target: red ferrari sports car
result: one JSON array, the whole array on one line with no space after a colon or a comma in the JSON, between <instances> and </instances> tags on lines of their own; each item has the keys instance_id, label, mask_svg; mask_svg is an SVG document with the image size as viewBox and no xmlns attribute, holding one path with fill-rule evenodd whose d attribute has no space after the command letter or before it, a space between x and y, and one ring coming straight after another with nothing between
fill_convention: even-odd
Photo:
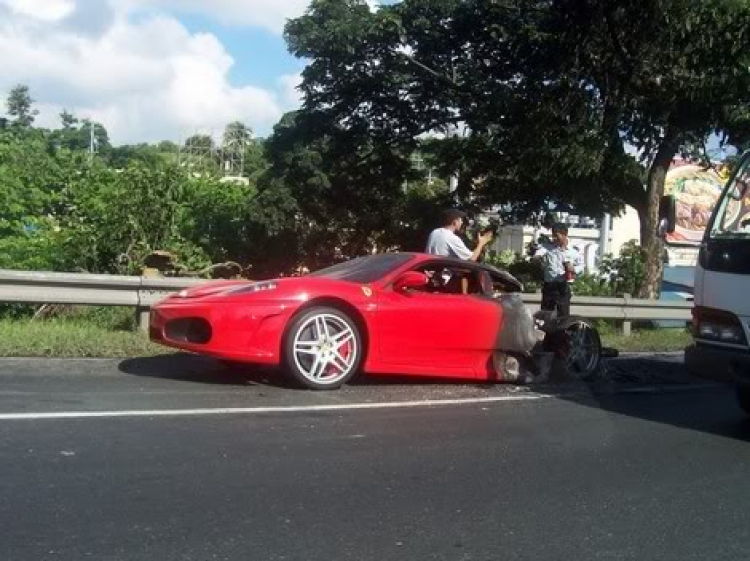
<instances>
[{"instance_id":1,"label":"red ferrari sports car","mask_svg":"<svg viewBox=\"0 0 750 561\"><path fill-rule=\"evenodd\" d=\"M508 273L485 265L415 253L387 253L358 258L300 277L258 282L244 281L212 281L170 296L151 309L150 336L156 343L232 361L279 366L302 386L314 389L337 389L360 372L489 380L503 380L493 361L504 322L504 309L497 295L521 291L522 285Z\"/></svg>"}]
</instances>

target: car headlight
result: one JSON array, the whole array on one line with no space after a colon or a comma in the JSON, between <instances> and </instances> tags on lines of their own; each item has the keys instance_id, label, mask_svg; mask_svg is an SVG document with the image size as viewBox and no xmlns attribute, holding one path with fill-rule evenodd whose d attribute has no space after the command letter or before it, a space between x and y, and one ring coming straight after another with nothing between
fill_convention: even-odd
<instances>
[{"instance_id":1,"label":"car headlight","mask_svg":"<svg viewBox=\"0 0 750 561\"><path fill-rule=\"evenodd\" d=\"M744 330L738 317L730 312L701 307L696 307L693 311L693 333L696 338L731 344L742 345L746 344L746 338Z\"/></svg>"},{"instance_id":2,"label":"car headlight","mask_svg":"<svg viewBox=\"0 0 750 561\"><path fill-rule=\"evenodd\" d=\"M247 286L244 286L235 290L231 291L233 294L248 293L254 293L256 292L273 290L277 288L277 283L269 281L262 282L258 282Z\"/></svg>"}]
</instances>

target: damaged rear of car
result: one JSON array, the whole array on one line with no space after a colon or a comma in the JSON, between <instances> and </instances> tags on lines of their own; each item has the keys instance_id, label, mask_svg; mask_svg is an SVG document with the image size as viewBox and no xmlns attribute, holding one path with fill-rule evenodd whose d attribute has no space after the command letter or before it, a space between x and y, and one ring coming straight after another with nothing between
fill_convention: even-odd
<instances>
[{"instance_id":1,"label":"damaged rear of car","mask_svg":"<svg viewBox=\"0 0 750 561\"><path fill-rule=\"evenodd\" d=\"M504 322L501 327L493 360L496 371L503 373L503 381L522 383L540 382L547 381L553 371L574 379L591 379L599 370L603 354L600 336L593 323L579 316L559 316L553 311L541 310L533 314L519 292L499 290L494 295L502 305Z\"/></svg>"}]
</instances>

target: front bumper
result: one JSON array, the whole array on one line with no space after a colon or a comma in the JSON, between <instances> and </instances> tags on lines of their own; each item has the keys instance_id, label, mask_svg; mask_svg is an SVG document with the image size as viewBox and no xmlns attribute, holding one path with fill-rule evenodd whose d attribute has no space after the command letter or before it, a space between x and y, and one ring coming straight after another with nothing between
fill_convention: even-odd
<instances>
[{"instance_id":1,"label":"front bumper","mask_svg":"<svg viewBox=\"0 0 750 561\"><path fill-rule=\"evenodd\" d=\"M685 348L685 364L692 375L727 383L737 384L750 387L750 350L742 350L722 347L705 344L697 343Z\"/></svg>"},{"instance_id":2,"label":"front bumper","mask_svg":"<svg viewBox=\"0 0 750 561\"><path fill-rule=\"evenodd\" d=\"M161 303L151 309L149 336L153 342L180 349L222 358L265 364L278 364L281 338L289 311L282 306L272 304L247 307L228 304L206 304L176 301ZM186 327L181 326L179 322L189 322ZM193 324L200 322L199 329L195 329Z\"/></svg>"}]
</instances>

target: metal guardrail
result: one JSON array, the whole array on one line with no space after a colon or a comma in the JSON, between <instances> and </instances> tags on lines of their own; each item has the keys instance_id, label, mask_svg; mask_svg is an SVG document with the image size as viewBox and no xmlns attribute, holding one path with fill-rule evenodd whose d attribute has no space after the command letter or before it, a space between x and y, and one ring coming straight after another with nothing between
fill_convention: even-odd
<instances>
[{"instance_id":1,"label":"metal guardrail","mask_svg":"<svg viewBox=\"0 0 750 561\"><path fill-rule=\"evenodd\" d=\"M630 335L633 321L690 321L692 317L691 311L694 303L686 301L674 301L639 299L628 296L614 298L602 297L578 297L574 295L571 302L571 314L591 319L601 319L621 321L624 335ZM537 310L541 302L541 294L524 294L523 301Z\"/></svg>"},{"instance_id":2,"label":"metal guardrail","mask_svg":"<svg viewBox=\"0 0 750 561\"><path fill-rule=\"evenodd\" d=\"M684 301L673 301L638 299L627 296L614 298L604 297L587 297L574 295L571 304L571 313L594 319L608 319L626 321L651 320L656 321L687 321L691 319L692 302ZM528 304L541 304L541 294L523 294L523 301Z\"/></svg>"},{"instance_id":3,"label":"metal guardrail","mask_svg":"<svg viewBox=\"0 0 750 561\"><path fill-rule=\"evenodd\" d=\"M206 279L179 278L158 278L131 276L0 270L0 302L34 304L62 304L104 306L123 306L135 308L139 325L145 330L148 325L148 311L152 305L174 292L206 282Z\"/></svg>"},{"instance_id":4,"label":"metal guardrail","mask_svg":"<svg viewBox=\"0 0 750 561\"><path fill-rule=\"evenodd\" d=\"M181 278L158 278L130 276L0 270L0 302L35 304L65 304L107 306L124 306L133 307L137 310L139 323L144 329L148 327L148 310L152 305L174 292L209 281L205 279ZM610 298L574 296L571 305L571 313L592 319L605 319L621 321L625 332L629 334L631 322L641 320L664 321L690 321L692 302L644 300L628 297ZM533 308L538 308L541 301L541 294L523 294L523 300Z\"/></svg>"}]
</instances>

